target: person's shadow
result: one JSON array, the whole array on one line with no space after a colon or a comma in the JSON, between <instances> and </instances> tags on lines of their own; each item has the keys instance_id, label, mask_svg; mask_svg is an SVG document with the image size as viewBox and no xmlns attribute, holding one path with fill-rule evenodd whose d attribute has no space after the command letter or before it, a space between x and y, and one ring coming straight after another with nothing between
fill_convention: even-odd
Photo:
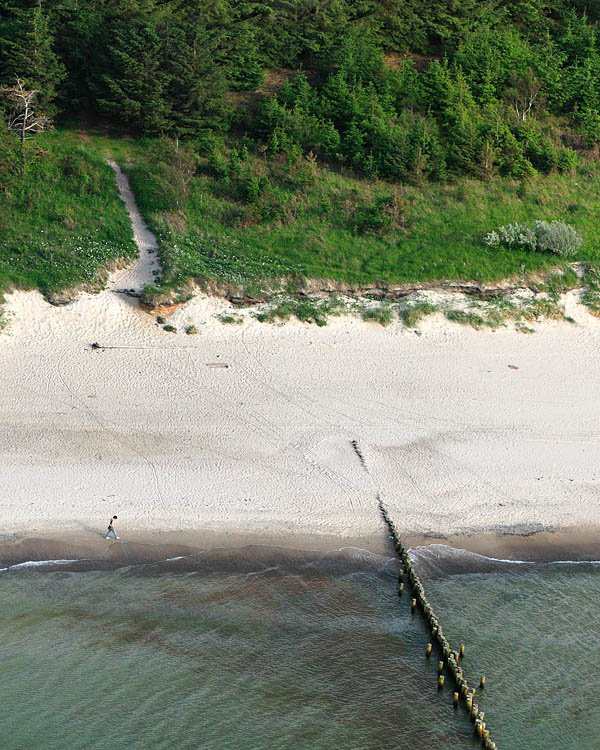
<instances>
[{"instance_id":1,"label":"person's shadow","mask_svg":"<svg viewBox=\"0 0 600 750\"><path fill-rule=\"evenodd\" d=\"M115 541L114 537L106 537L106 531L98 531L98 527L91 527L88 525L81 522L77 522L77 526L81 529L95 536L99 536L104 539L111 538Z\"/></svg>"}]
</instances>

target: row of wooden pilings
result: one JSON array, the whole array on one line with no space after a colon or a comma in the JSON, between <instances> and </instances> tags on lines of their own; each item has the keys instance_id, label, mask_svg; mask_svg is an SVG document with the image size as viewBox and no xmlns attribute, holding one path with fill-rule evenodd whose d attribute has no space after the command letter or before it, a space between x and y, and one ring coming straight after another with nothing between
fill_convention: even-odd
<instances>
[{"instance_id":1,"label":"row of wooden pilings","mask_svg":"<svg viewBox=\"0 0 600 750\"><path fill-rule=\"evenodd\" d=\"M445 679L443 672L446 665L457 689L453 696L455 709L462 700L471 719L474 723L476 732L486 750L497 750L496 744L491 740L489 731L486 726L484 712L480 710L475 702L476 692L474 688L470 688L459 664L460 659L464 656L464 645L458 651L452 649L443 632L442 626L426 597L423 585L414 570L408 553L401 542L394 524L380 500L379 506L382 516L388 527L396 552L404 567L400 570L398 584L398 595L402 596L404 589L404 576L407 576L413 595L411 606L413 613L419 606L430 629L433 641L439 645L443 658L438 665L438 687L442 689ZM427 659L431 654L433 645L429 642L426 652ZM485 677L481 676L480 688L485 687Z\"/></svg>"}]
</instances>

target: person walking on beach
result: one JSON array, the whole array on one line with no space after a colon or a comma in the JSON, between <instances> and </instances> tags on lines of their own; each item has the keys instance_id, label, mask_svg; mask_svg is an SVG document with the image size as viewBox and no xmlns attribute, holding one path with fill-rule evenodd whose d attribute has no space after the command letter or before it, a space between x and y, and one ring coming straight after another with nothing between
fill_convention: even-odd
<instances>
[{"instance_id":1,"label":"person walking on beach","mask_svg":"<svg viewBox=\"0 0 600 750\"><path fill-rule=\"evenodd\" d=\"M119 539L119 538L116 534L114 527L114 523L117 519L117 515L114 515L109 521L107 534L105 535L105 539L111 536L111 532L115 539Z\"/></svg>"}]
</instances>

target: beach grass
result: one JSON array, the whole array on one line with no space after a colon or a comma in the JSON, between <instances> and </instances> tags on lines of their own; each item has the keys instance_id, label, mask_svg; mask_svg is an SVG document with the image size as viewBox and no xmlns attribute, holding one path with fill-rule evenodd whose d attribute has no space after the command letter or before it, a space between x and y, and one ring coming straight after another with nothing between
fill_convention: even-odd
<instances>
[{"instance_id":1,"label":"beach grass","mask_svg":"<svg viewBox=\"0 0 600 750\"><path fill-rule=\"evenodd\" d=\"M293 317L302 322L315 324L320 327L326 325L329 317L343 314L349 309L346 303L334 296L322 298L298 298L285 295L278 295L269 303L253 315L258 321L267 323L286 322Z\"/></svg>"},{"instance_id":2,"label":"beach grass","mask_svg":"<svg viewBox=\"0 0 600 750\"><path fill-rule=\"evenodd\" d=\"M600 318L600 264L595 263L586 264L583 280L584 285L585 285L581 300L583 304L587 306L591 314Z\"/></svg>"},{"instance_id":3,"label":"beach grass","mask_svg":"<svg viewBox=\"0 0 600 750\"><path fill-rule=\"evenodd\" d=\"M362 312L362 319L366 321L375 322L385 327L391 324L397 317L391 304L386 302L383 302L376 306L364 308Z\"/></svg>"},{"instance_id":4,"label":"beach grass","mask_svg":"<svg viewBox=\"0 0 600 750\"><path fill-rule=\"evenodd\" d=\"M439 306L427 301L422 301L410 302L406 301L397 305L397 311L401 320L407 328L416 328L423 319L432 314L439 311Z\"/></svg>"}]
</instances>

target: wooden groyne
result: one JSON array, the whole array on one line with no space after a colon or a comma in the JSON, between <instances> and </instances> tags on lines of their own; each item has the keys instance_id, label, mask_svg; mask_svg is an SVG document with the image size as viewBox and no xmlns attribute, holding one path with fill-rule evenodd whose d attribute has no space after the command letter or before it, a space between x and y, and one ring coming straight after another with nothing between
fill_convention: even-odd
<instances>
[{"instance_id":1,"label":"wooden groyne","mask_svg":"<svg viewBox=\"0 0 600 750\"><path fill-rule=\"evenodd\" d=\"M427 623L431 633L432 641L438 645L442 657L438 664L438 689L443 689L445 677L444 673L445 669L453 680L457 689L453 696L453 702L456 709L462 703L474 724L476 733L481 739L483 747L487 750L497 750L497 745L492 740L486 725L484 711L480 712L476 701L476 690L469 686L459 662L464 655L464 644L458 650L452 649L444 634L442 625L426 597L424 588L414 569L407 550L401 542L396 528L381 500L378 495L379 510L388 528L397 554L402 563L398 581L398 595L402 597L406 581L409 585L412 593L411 611L420 610ZM362 464L366 469L365 459L353 441L353 446ZM426 650L426 657L430 658L433 644L429 643ZM479 688L483 688L485 684L485 677L481 676Z\"/></svg>"},{"instance_id":2,"label":"wooden groyne","mask_svg":"<svg viewBox=\"0 0 600 750\"><path fill-rule=\"evenodd\" d=\"M432 638L432 642L438 645L442 658L438 663L438 689L442 691L445 681L445 670L450 675L457 689L453 694L453 704L456 709L461 701L474 724L476 735L480 737L485 750L497 750L496 744L491 740L489 731L486 726L484 713L475 702L476 690L469 686L459 662L464 657L465 649L463 644L459 650L453 650L445 636L441 623L427 599L424 588L414 569L407 550L402 543L396 528L381 500L379 493L377 493L378 508L386 524L396 552L402 563L398 580L398 596L402 598L406 581L411 589L411 612L416 613L418 607L428 625ZM370 472L365 457L356 440L350 440L351 445L363 468L370 477ZM427 659L431 657L433 643L428 643L425 655ZM485 677L481 676L479 687L483 689L485 685Z\"/></svg>"}]
</instances>

